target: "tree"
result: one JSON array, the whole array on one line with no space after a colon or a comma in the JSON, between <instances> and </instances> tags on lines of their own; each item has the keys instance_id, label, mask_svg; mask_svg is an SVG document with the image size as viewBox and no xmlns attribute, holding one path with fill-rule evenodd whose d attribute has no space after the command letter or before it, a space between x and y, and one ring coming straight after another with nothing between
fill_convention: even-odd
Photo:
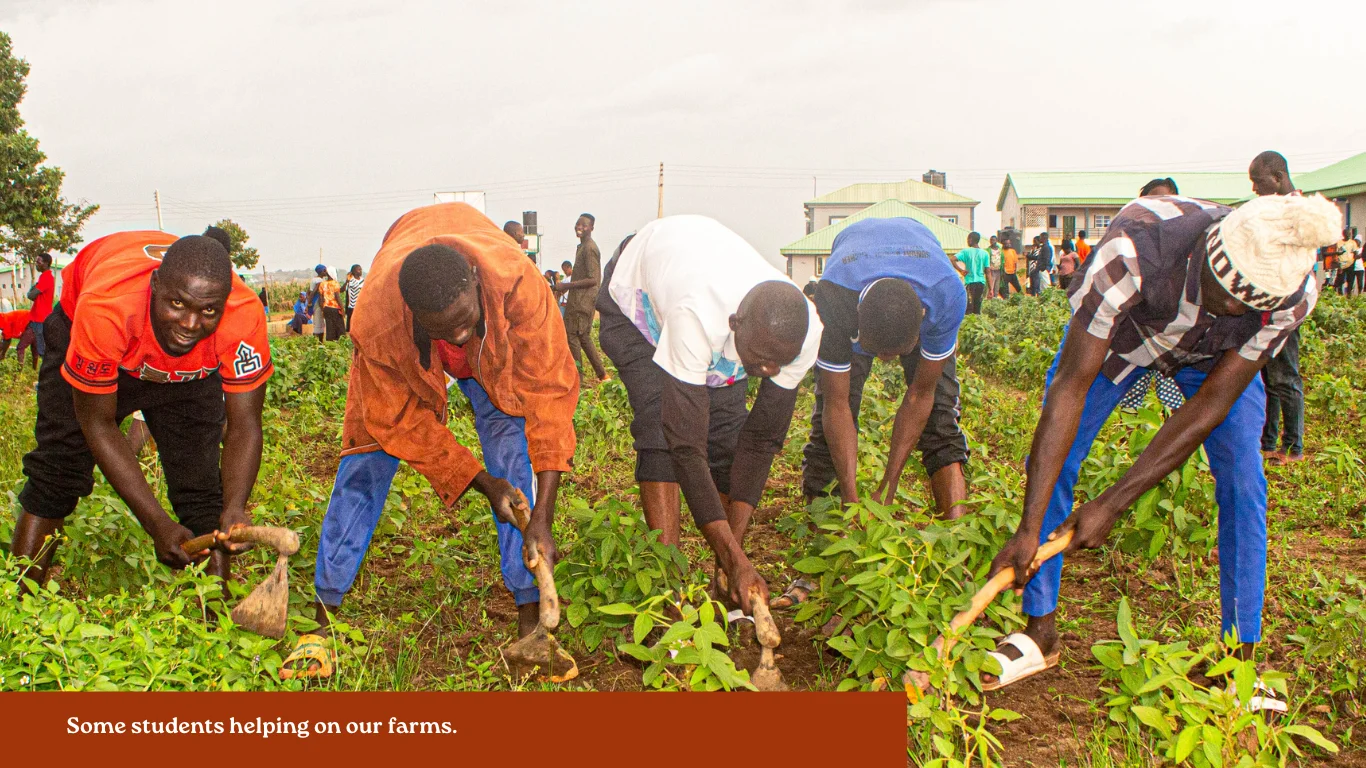
<instances>
[{"instance_id":1,"label":"tree","mask_svg":"<svg viewBox=\"0 0 1366 768\"><path fill-rule=\"evenodd\" d=\"M259 260L259 253L256 248L245 246L250 237L241 226L229 219L224 218L213 225L227 232L231 243L229 255L234 265L239 268L249 270L255 267Z\"/></svg>"},{"instance_id":2,"label":"tree","mask_svg":"<svg viewBox=\"0 0 1366 768\"><path fill-rule=\"evenodd\" d=\"M60 194L65 173L58 167L43 165L47 158L40 148L38 140L26 131L18 107L26 92L25 78L30 70L26 61L13 55L11 38L0 31L0 249L14 255L20 263L31 264L39 254L53 252L74 253L84 224L98 209L97 205L70 202Z\"/></svg>"}]
</instances>

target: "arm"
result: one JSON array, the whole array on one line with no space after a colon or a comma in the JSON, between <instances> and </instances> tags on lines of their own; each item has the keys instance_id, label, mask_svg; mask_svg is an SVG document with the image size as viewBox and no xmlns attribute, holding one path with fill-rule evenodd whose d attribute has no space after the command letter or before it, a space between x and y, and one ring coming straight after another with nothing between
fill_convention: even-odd
<instances>
[{"instance_id":1,"label":"arm","mask_svg":"<svg viewBox=\"0 0 1366 768\"><path fill-rule=\"evenodd\" d=\"M220 530L225 532L237 525L249 525L251 520L246 511L246 505L259 472L263 443L261 419L267 384L263 383L255 389L241 393L225 393L227 428L223 443L221 472L224 506L220 521Z\"/></svg>"},{"instance_id":2,"label":"arm","mask_svg":"<svg viewBox=\"0 0 1366 768\"><path fill-rule=\"evenodd\" d=\"M188 529L171 520L163 509L145 480L140 466L116 421L117 394L91 394L73 388L73 399L76 415L87 443L102 472L141 525L153 539L159 561L174 568L181 568L192 562L178 546L193 537Z\"/></svg>"},{"instance_id":3,"label":"arm","mask_svg":"<svg viewBox=\"0 0 1366 768\"><path fill-rule=\"evenodd\" d=\"M709 416L709 394L706 386L685 383L666 374L661 403L664 431L679 484L696 523L729 578L732 599L740 604L742 609L749 610L749 588L757 585L765 595L768 589L749 561L732 531L724 505L711 477L707 454L707 443Z\"/></svg>"},{"instance_id":4,"label":"arm","mask_svg":"<svg viewBox=\"0 0 1366 768\"><path fill-rule=\"evenodd\" d=\"M912 450L918 442L932 412L935 390L947 359L931 360L922 357L918 362L915 376L902 400L895 417L891 444L884 476L875 494L875 498L881 503L890 504L894 501L901 475Z\"/></svg>"},{"instance_id":5,"label":"arm","mask_svg":"<svg viewBox=\"0 0 1366 768\"><path fill-rule=\"evenodd\" d=\"M1173 413L1125 474L1096 498L1085 505L1059 527L1058 535L1067 530L1076 529L1069 550L1101 547L1119 518L1146 492L1157 485L1191 456L1217 426L1224 421L1233 405L1265 364L1265 360L1250 361L1231 350L1221 357L1195 395Z\"/></svg>"},{"instance_id":6,"label":"arm","mask_svg":"<svg viewBox=\"0 0 1366 768\"><path fill-rule=\"evenodd\" d=\"M858 432L849 400L851 374L847 371L839 373L818 369L823 400L821 418L823 428L840 488L842 502L848 504L858 502L857 475L857 458Z\"/></svg>"},{"instance_id":7,"label":"arm","mask_svg":"<svg viewBox=\"0 0 1366 768\"><path fill-rule=\"evenodd\" d=\"M763 379L757 397L739 435L731 475L728 516L731 531L737 542L743 542L749 521L760 500L770 474L773 458L782 450L795 407L798 393L796 389L787 389L768 379Z\"/></svg>"}]
</instances>

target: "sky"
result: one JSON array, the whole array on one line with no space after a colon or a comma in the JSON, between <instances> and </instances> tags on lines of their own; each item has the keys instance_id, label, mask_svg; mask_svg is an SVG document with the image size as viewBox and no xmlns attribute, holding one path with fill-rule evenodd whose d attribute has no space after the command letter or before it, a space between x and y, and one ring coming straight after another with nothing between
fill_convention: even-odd
<instances>
[{"instance_id":1,"label":"sky","mask_svg":"<svg viewBox=\"0 0 1366 768\"><path fill-rule=\"evenodd\" d=\"M1035 170L1244 170L1257 151L1279 149L1295 173L1366 151L1366 111L1359 53L1366 3L1317 1L1140 3L955 0L604 2L165 2L154 0L0 0L0 26L32 68L21 113L53 163L66 170L66 195L102 206L84 230L87 240L119 230L157 228L153 191L160 192L165 230L188 235L225 216L243 225L269 270L370 262L389 223L443 191L483 190L496 223L538 210L546 265L574 256L573 222L584 210L597 216L596 238L604 253L656 215L659 165L664 164L664 214L699 213L718 218L776 264L781 247L805 234L802 202L850 183L917 178L930 167L947 172L949 189L978 200L976 229L990 233L1000 225L995 203L1007 171Z\"/></svg>"}]
</instances>

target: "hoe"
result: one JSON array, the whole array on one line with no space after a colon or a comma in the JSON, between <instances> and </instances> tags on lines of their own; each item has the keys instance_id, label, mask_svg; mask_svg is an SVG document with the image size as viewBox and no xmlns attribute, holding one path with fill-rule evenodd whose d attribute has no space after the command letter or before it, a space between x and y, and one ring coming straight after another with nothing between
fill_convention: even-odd
<instances>
[{"instance_id":1,"label":"hoe","mask_svg":"<svg viewBox=\"0 0 1366 768\"><path fill-rule=\"evenodd\" d=\"M538 668L554 683L561 683L574 679L579 674L576 662L549 632L559 625L560 609L551 566L537 546L525 546L523 554L526 566L535 576L540 595L538 624L532 633L516 641L501 652L515 674L524 675ZM525 496L519 491L512 510L516 518L512 523L524 533L530 521L531 510Z\"/></svg>"},{"instance_id":2,"label":"hoe","mask_svg":"<svg viewBox=\"0 0 1366 768\"><path fill-rule=\"evenodd\" d=\"M258 526L245 526L229 530L227 541L233 543L251 543L271 547L277 554L276 564L272 573L232 610L230 616L235 623L256 634L277 639L285 634L289 593L288 584L288 557L299 550L299 536L288 528ZM187 553L198 553L219 543L218 533L211 533L186 541L181 548Z\"/></svg>"}]
</instances>

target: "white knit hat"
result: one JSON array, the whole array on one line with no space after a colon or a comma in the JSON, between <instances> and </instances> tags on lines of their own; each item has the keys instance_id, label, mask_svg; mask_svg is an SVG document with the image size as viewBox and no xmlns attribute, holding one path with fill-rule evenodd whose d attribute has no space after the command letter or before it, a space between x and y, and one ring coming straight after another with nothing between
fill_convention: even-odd
<instances>
[{"instance_id":1,"label":"white knit hat","mask_svg":"<svg viewBox=\"0 0 1366 768\"><path fill-rule=\"evenodd\" d=\"M1317 248L1337 242L1342 229L1342 216L1336 205L1319 195L1270 195L1253 198L1208 229L1206 243L1211 270L1222 286L1233 296L1254 309L1271 311L1279 308L1287 298L1302 288L1315 263Z\"/></svg>"}]
</instances>

